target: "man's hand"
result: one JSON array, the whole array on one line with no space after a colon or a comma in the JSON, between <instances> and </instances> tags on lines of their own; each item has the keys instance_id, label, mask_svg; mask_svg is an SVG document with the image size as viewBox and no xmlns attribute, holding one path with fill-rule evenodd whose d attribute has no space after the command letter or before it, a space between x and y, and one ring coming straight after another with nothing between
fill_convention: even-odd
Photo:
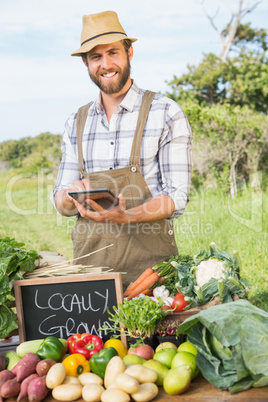
<instances>
[{"instance_id":1,"label":"man's hand","mask_svg":"<svg viewBox=\"0 0 268 402\"><path fill-rule=\"evenodd\" d=\"M122 194L119 194L118 198L119 202L118 205L109 210L104 209L97 203L92 200L88 200L89 205L95 210L93 211L88 209L75 200L73 202L82 218L93 220L96 222L111 222L116 224L121 225L128 223L128 217L126 213L126 202Z\"/></svg>"},{"instance_id":2,"label":"man's hand","mask_svg":"<svg viewBox=\"0 0 268 402\"><path fill-rule=\"evenodd\" d=\"M161 194L153 198L145 203L133 208L126 210L126 200L121 193L118 197L119 201L118 205L109 210L106 210L92 200L87 200L94 211L88 209L79 203L68 194L68 192L77 191L91 190L92 186L87 178L82 180L78 180L66 190L61 190L56 193L55 200L57 209L63 216L72 216L78 213L84 218L98 222L109 222L121 225L142 222L152 222L161 219L170 217L174 210L175 206L173 201L169 196Z\"/></svg>"},{"instance_id":3,"label":"man's hand","mask_svg":"<svg viewBox=\"0 0 268 402\"><path fill-rule=\"evenodd\" d=\"M75 200L73 201L78 211L83 218L93 220L97 222L111 222L120 225L143 222L151 222L171 216L175 208L174 203L169 196L160 194L147 202L136 207L126 210L126 201L122 194L118 194L119 204L110 210L104 209L92 200L88 201L94 211L89 210Z\"/></svg>"},{"instance_id":4,"label":"man's hand","mask_svg":"<svg viewBox=\"0 0 268 402\"><path fill-rule=\"evenodd\" d=\"M73 183L66 191L67 193L67 198L68 196L69 200L73 202L74 200L68 193L74 191L79 191L92 190L92 187L90 182L89 179L81 179L83 180L78 180Z\"/></svg>"},{"instance_id":5,"label":"man's hand","mask_svg":"<svg viewBox=\"0 0 268 402\"><path fill-rule=\"evenodd\" d=\"M58 191L56 194L55 198L55 202L57 209L62 215L67 216L72 216L77 214L78 210L74 202L75 201L68 193L72 191L78 191L91 190L92 188L90 181L87 179L81 179L83 180L78 180L73 183L68 189Z\"/></svg>"}]
</instances>

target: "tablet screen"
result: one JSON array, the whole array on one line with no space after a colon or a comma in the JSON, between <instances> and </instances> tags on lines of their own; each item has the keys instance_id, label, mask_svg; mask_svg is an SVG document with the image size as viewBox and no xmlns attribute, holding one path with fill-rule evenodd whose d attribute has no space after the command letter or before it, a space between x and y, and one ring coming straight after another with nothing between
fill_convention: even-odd
<instances>
[{"instance_id":1,"label":"tablet screen","mask_svg":"<svg viewBox=\"0 0 268 402\"><path fill-rule=\"evenodd\" d=\"M81 204L85 207L89 209L92 209L87 200L90 199L94 200L97 203L103 208L106 209L110 209L117 205L118 205L118 199L109 189L105 188L103 189L99 189L80 191L73 191L68 193L69 195L75 199Z\"/></svg>"}]
</instances>

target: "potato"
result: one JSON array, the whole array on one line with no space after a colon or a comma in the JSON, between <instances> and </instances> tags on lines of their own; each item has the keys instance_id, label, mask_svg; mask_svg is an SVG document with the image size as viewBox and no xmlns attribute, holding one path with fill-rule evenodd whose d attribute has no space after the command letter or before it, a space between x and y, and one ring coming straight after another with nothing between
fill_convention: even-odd
<instances>
[{"instance_id":1,"label":"potato","mask_svg":"<svg viewBox=\"0 0 268 402\"><path fill-rule=\"evenodd\" d=\"M50 368L57 362L51 359L45 359L40 361L39 361L36 366L36 373L40 376L42 376L46 375Z\"/></svg>"},{"instance_id":2,"label":"potato","mask_svg":"<svg viewBox=\"0 0 268 402\"><path fill-rule=\"evenodd\" d=\"M63 382L61 383L64 384L80 384L80 382L77 377L70 376L66 376Z\"/></svg>"},{"instance_id":3,"label":"potato","mask_svg":"<svg viewBox=\"0 0 268 402\"><path fill-rule=\"evenodd\" d=\"M83 373L78 376L78 379L79 381L83 386L87 384L96 384L103 385L103 379L96 374L89 372L85 373Z\"/></svg>"},{"instance_id":4,"label":"potato","mask_svg":"<svg viewBox=\"0 0 268 402\"><path fill-rule=\"evenodd\" d=\"M0 372L6 369L7 365L7 361L5 357L5 355L4 357L1 353L0 356Z\"/></svg>"},{"instance_id":5,"label":"potato","mask_svg":"<svg viewBox=\"0 0 268 402\"><path fill-rule=\"evenodd\" d=\"M82 388L83 388L81 384L61 384L57 386L52 390L52 395L54 399L61 401L69 402L70 401L74 401L82 397Z\"/></svg>"},{"instance_id":6,"label":"potato","mask_svg":"<svg viewBox=\"0 0 268 402\"><path fill-rule=\"evenodd\" d=\"M46 376L46 386L51 389L53 389L57 386L61 384L64 380L66 375L66 370L65 366L61 363L57 363L51 367L48 372Z\"/></svg>"},{"instance_id":7,"label":"potato","mask_svg":"<svg viewBox=\"0 0 268 402\"><path fill-rule=\"evenodd\" d=\"M29 383L27 392L28 394L28 400L31 402L41 402L47 395L49 391L49 390L46 385L46 376L41 376L43 377L39 377L35 378Z\"/></svg>"},{"instance_id":8,"label":"potato","mask_svg":"<svg viewBox=\"0 0 268 402\"><path fill-rule=\"evenodd\" d=\"M130 401L130 397L127 393L120 389L116 389L116 388L114 389L109 389L104 391L101 396L101 402L128 402Z\"/></svg>"},{"instance_id":9,"label":"potato","mask_svg":"<svg viewBox=\"0 0 268 402\"><path fill-rule=\"evenodd\" d=\"M15 378L7 380L2 386L1 389L1 394L2 398L11 398L17 396L20 392L20 384L17 380L16 378Z\"/></svg>"},{"instance_id":10,"label":"potato","mask_svg":"<svg viewBox=\"0 0 268 402\"><path fill-rule=\"evenodd\" d=\"M39 377L37 373L34 373L27 377L21 382L20 391L20 392L17 398L17 402L19 402L23 399L28 397L28 389L30 382L34 379Z\"/></svg>"},{"instance_id":11,"label":"potato","mask_svg":"<svg viewBox=\"0 0 268 402\"><path fill-rule=\"evenodd\" d=\"M133 399L137 402L146 402L150 401L155 398L158 394L159 389L158 388L156 384L152 383L144 383L140 385L140 388L138 392L134 393L131 394L132 399Z\"/></svg>"},{"instance_id":12,"label":"potato","mask_svg":"<svg viewBox=\"0 0 268 402\"><path fill-rule=\"evenodd\" d=\"M104 387L101 385L94 383L89 383L85 385L84 384L82 391L82 398L87 402L97 402L101 401L101 396L104 391Z\"/></svg>"},{"instance_id":13,"label":"potato","mask_svg":"<svg viewBox=\"0 0 268 402\"><path fill-rule=\"evenodd\" d=\"M122 359L118 356L114 356L109 362L107 366L105 371L104 384L105 388L109 388L108 387L112 382L114 382L118 374L124 373L125 369L125 365Z\"/></svg>"},{"instance_id":14,"label":"potato","mask_svg":"<svg viewBox=\"0 0 268 402\"><path fill-rule=\"evenodd\" d=\"M158 376L156 372L153 370L149 368L139 364L135 364L137 365L132 365L128 367L125 371L125 373L131 376L136 379L139 383L153 383L157 380Z\"/></svg>"},{"instance_id":15,"label":"potato","mask_svg":"<svg viewBox=\"0 0 268 402\"><path fill-rule=\"evenodd\" d=\"M107 388L108 389L114 389L115 388L120 389L116 383L117 382L114 382L110 384Z\"/></svg>"},{"instance_id":16,"label":"potato","mask_svg":"<svg viewBox=\"0 0 268 402\"><path fill-rule=\"evenodd\" d=\"M2 386L7 380L9 380L15 378L16 375L10 370L6 369L0 372L0 390Z\"/></svg>"},{"instance_id":17,"label":"potato","mask_svg":"<svg viewBox=\"0 0 268 402\"><path fill-rule=\"evenodd\" d=\"M13 367L11 371L15 374L18 382L21 382L23 379L36 372L36 366L40 359L35 353L26 353L22 359Z\"/></svg>"},{"instance_id":18,"label":"potato","mask_svg":"<svg viewBox=\"0 0 268 402\"><path fill-rule=\"evenodd\" d=\"M121 373L116 377L115 381L119 388L124 391L130 394L133 393L138 392L140 385L138 381L136 379L129 375L125 373Z\"/></svg>"}]
</instances>

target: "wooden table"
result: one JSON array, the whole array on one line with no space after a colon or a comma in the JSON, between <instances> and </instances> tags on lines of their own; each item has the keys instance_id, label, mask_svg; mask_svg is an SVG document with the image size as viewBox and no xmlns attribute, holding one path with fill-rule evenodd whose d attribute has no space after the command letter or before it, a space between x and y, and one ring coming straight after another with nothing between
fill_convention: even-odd
<instances>
[{"instance_id":1,"label":"wooden table","mask_svg":"<svg viewBox=\"0 0 268 402\"><path fill-rule=\"evenodd\" d=\"M268 387L258 388L252 388L246 391L231 395L229 391L221 391L216 388L209 383L200 375L192 382L192 383L188 391L181 395L172 396L167 394L161 386L159 389L159 395L152 401L159 402L192 402L190 401L199 402L209 401L212 402L268 402ZM49 395L43 402L55 402L55 400ZM16 402L16 398L10 398L4 401L8 402ZM83 402L83 399L80 399L75 402Z\"/></svg>"}]
</instances>

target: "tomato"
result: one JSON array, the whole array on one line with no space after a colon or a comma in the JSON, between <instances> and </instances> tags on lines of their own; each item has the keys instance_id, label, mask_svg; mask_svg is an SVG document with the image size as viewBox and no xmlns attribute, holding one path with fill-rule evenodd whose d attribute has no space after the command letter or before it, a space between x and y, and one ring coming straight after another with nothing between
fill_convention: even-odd
<instances>
[{"instance_id":1,"label":"tomato","mask_svg":"<svg viewBox=\"0 0 268 402\"><path fill-rule=\"evenodd\" d=\"M184 309L189 303L184 299L184 295L180 293L177 293L175 296L175 297L172 304L172 310L173 308L175 312L182 312Z\"/></svg>"}]
</instances>

